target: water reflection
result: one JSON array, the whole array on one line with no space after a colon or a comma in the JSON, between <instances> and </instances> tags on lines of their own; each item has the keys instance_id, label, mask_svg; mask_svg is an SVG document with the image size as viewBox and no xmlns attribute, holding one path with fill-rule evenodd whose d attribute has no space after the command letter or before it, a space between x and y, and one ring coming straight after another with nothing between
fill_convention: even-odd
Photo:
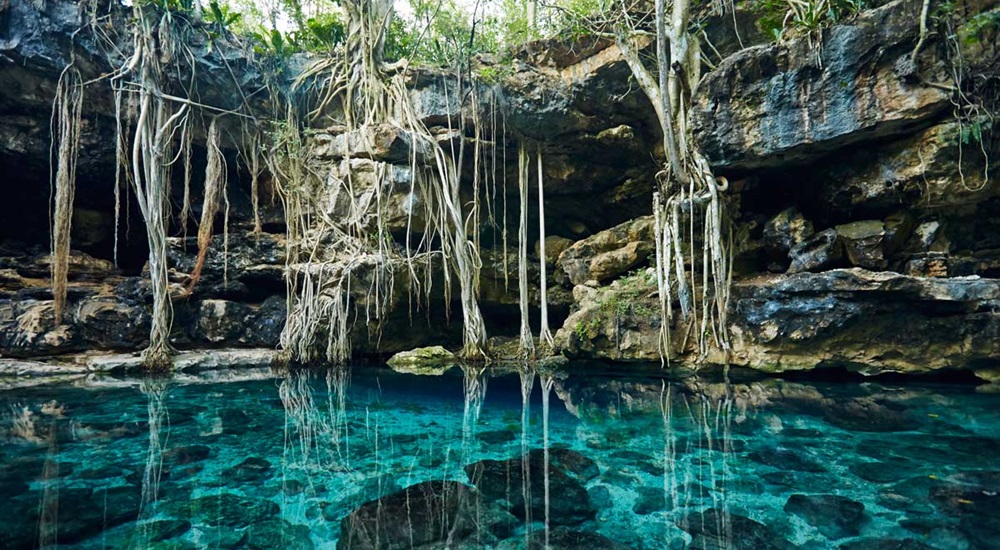
<instances>
[{"instance_id":1,"label":"water reflection","mask_svg":"<svg viewBox=\"0 0 1000 550\"><path fill-rule=\"evenodd\" d=\"M170 384L168 379L160 377L143 379L140 386L140 391L147 399L148 442L143 469L137 523L130 547L137 549L149 548L156 536L153 520L156 513L156 504L159 498L164 471L164 454L169 436L169 413L166 405Z\"/></svg>"},{"instance_id":2,"label":"water reflection","mask_svg":"<svg viewBox=\"0 0 1000 550\"><path fill-rule=\"evenodd\" d=\"M160 380L106 381L91 389L53 388L0 393L0 495L10 513L0 517L0 548L33 548L58 544L86 548L173 546L299 548L479 547L488 548L766 548L863 546L910 540L936 548L989 548L1000 535L995 513L1000 479L1000 398L957 389L820 385L771 380L736 384L696 378L681 380L605 378L582 374L539 371L523 366L504 375L468 367L433 377L406 376L375 369L279 372L266 379L206 386Z\"/></svg>"}]
</instances>

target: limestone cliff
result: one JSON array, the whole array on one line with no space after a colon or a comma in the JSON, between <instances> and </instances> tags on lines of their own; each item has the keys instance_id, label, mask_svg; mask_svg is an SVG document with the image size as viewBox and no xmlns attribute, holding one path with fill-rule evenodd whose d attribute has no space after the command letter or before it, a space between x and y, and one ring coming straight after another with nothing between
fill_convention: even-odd
<instances>
[{"instance_id":1,"label":"limestone cliff","mask_svg":"<svg viewBox=\"0 0 1000 550\"><path fill-rule=\"evenodd\" d=\"M865 374L920 373L966 369L989 381L1000 376L1000 180L987 162L1000 156L1000 141L987 131L973 140L951 84L956 52L948 41L933 34L918 56L919 72L907 63L919 37L919 0L894 0L825 31L821 37L792 38L740 48L729 37L729 18L710 19L707 29L724 58L706 74L696 94L694 135L714 170L732 181L726 204L733 221L736 256L730 318L734 350L701 358L692 355L689 330L676 329L670 358L680 364L729 362L770 372L840 366ZM654 283L645 273L652 250L649 212L653 177L662 155L655 116L613 43L598 38L573 43L543 42L524 48L509 64L481 58L473 72L500 76L475 79L476 98L497 107L491 122L469 118L469 96L455 96L455 75L422 69L409 72L410 100L439 140L472 143L475 124L490 125L497 163L493 221L468 229L482 242L481 302L490 335L512 336L517 334L517 278L516 249L516 159L518 139L538 147L544 155L550 303L558 350L567 356L622 361L658 361L657 332L661 322ZM0 213L0 355L18 357L52 356L94 350L138 350L147 336L149 292L142 279L143 236L135 219L127 229L110 227L114 170L112 105L107 91L95 85L86 105L78 207L75 215L68 320L54 327L47 273L48 119L55 81L71 50L89 79L109 71L91 36L73 35L85 14L70 2L47 2L43 10L26 1L14 0L0 8L0 163L10 191ZM263 234L252 234L249 177L230 143L232 220L226 244L218 230L196 294L175 303L174 344L181 348L274 347L284 323L284 220L279 206L263 195ZM356 175L390 169L389 189L359 180L357 192L376 194L398 206L399 216L386 222L404 232L411 174L407 136L381 128L376 149L360 151L335 123L307 129L306 144L321 171L336 173L348 162ZM354 342L359 354L385 354L417 346L458 343L459 325L438 301L413 314L404 296L377 334L358 320ZM224 108L239 100L237 88L259 86L261 77L237 48L194 48L203 67L196 82L204 102ZM1000 94L1000 56L995 28L978 41L962 41L957 52L975 77L963 90L973 102ZM197 245L176 225L170 255L172 282L182 286L193 267ZM978 14L997 7L972 0L955 5L958 32ZM116 230L122 243L117 268L110 260ZM472 196L472 177L463 178L463 196ZM538 279L536 252L528 277ZM537 282L530 288L537 320Z\"/></svg>"}]
</instances>

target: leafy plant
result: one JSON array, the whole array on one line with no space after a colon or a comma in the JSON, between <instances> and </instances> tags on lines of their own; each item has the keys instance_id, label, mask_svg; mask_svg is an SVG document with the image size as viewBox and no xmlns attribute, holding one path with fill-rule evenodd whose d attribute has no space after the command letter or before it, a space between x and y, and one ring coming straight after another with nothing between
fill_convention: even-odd
<instances>
[{"instance_id":1,"label":"leafy plant","mask_svg":"<svg viewBox=\"0 0 1000 550\"><path fill-rule=\"evenodd\" d=\"M985 135L989 134L992 129L994 120L990 117L985 115L981 115L974 118L962 125L959 138L963 145L976 144L982 144Z\"/></svg>"},{"instance_id":2,"label":"leafy plant","mask_svg":"<svg viewBox=\"0 0 1000 550\"><path fill-rule=\"evenodd\" d=\"M231 26L237 22L242 18L242 14L236 12L227 5L221 4L216 0L212 0L209 5L210 9L205 15L206 22L213 26L218 33L225 34L229 32Z\"/></svg>"},{"instance_id":3,"label":"leafy plant","mask_svg":"<svg viewBox=\"0 0 1000 550\"><path fill-rule=\"evenodd\" d=\"M995 35L1000 28L1000 10L981 13L970 19L962 31L963 41L967 44L974 44L982 41L992 34Z\"/></svg>"},{"instance_id":4,"label":"leafy plant","mask_svg":"<svg viewBox=\"0 0 1000 550\"><path fill-rule=\"evenodd\" d=\"M346 27L339 14L327 13L310 18L305 22L308 32L302 42L305 49L311 51L327 50L331 51L346 40Z\"/></svg>"},{"instance_id":5,"label":"leafy plant","mask_svg":"<svg viewBox=\"0 0 1000 550\"><path fill-rule=\"evenodd\" d=\"M761 30L772 35L776 40L780 40L789 29L810 33L858 14L869 7L868 0L756 0L752 7L760 16L757 23Z\"/></svg>"}]
</instances>

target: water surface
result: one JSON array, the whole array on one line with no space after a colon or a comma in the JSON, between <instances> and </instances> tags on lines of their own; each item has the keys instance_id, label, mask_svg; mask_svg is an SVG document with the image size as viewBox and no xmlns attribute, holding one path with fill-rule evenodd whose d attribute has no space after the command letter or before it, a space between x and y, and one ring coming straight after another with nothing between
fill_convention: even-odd
<instances>
[{"instance_id":1,"label":"water surface","mask_svg":"<svg viewBox=\"0 0 1000 550\"><path fill-rule=\"evenodd\" d=\"M543 548L623 548L998 548L1000 531L1000 396L975 392L974 387L864 384L812 384L775 380L728 384L704 379L625 378L580 372L550 376L514 372L499 377L456 368L442 376L405 375L370 367L314 372L244 371L243 380L224 382L194 377L173 381L102 378L0 392L0 547L149 548Z\"/></svg>"}]
</instances>

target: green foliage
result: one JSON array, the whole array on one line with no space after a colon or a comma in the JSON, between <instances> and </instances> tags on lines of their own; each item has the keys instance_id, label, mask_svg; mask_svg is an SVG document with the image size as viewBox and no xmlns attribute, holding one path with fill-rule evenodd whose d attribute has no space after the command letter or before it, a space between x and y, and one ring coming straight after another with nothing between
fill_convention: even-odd
<instances>
[{"instance_id":1,"label":"green foliage","mask_svg":"<svg viewBox=\"0 0 1000 550\"><path fill-rule=\"evenodd\" d=\"M471 56L497 51L501 42L498 21L495 17L486 15L481 11L469 13L453 0L410 0L413 22L410 26L391 28L387 41L387 58L391 44L397 57L408 56L414 62L443 66L463 66Z\"/></svg>"},{"instance_id":2,"label":"green foliage","mask_svg":"<svg viewBox=\"0 0 1000 550\"><path fill-rule=\"evenodd\" d=\"M210 9L205 14L205 21L214 27L217 32L224 34L230 31L230 27L242 18L242 14L236 12L226 4L221 4L216 0L210 1Z\"/></svg>"},{"instance_id":3,"label":"green foliage","mask_svg":"<svg viewBox=\"0 0 1000 550\"><path fill-rule=\"evenodd\" d=\"M254 42L254 48L256 53L260 55L278 60L285 60L293 54L302 51L293 33L284 34L276 29L261 29L258 31L249 33Z\"/></svg>"},{"instance_id":4,"label":"green foliage","mask_svg":"<svg viewBox=\"0 0 1000 550\"><path fill-rule=\"evenodd\" d=\"M512 66L506 64L504 65L490 65L482 67L477 70L477 75L480 80L488 84L499 84L512 74L513 70Z\"/></svg>"},{"instance_id":5,"label":"green foliage","mask_svg":"<svg viewBox=\"0 0 1000 550\"><path fill-rule=\"evenodd\" d=\"M796 31L809 33L856 15L869 7L869 0L752 0L752 8L759 16L757 24L761 30L779 40L789 31Z\"/></svg>"},{"instance_id":6,"label":"green foliage","mask_svg":"<svg viewBox=\"0 0 1000 550\"><path fill-rule=\"evenodd\" d=\"M962 31L962 39L967 44L975 44L981 42L991 36L996 40L997 31L1000 30L1000 10L981 13L970 19Z\"/></svg>"},{"instance_id":7,"label":"green foliage","mask_svg":"<svg viewBox=\"0 0 1000 550\"><path fill-rule=\"evenodd\" d=\"M987 115L980 115L962 123L959 139L962 145L966 145L973 144L978 145L982 143L985 135L989 135L993 127L994 119Z\"/></svg>"},{"instance_id":8,"label":"green foliage","mask_svg":"<svg viewBox=\"0 0 1000 550\"><path fill-rule=\"evenodd\" d=\"M308 51L332 51L346 40L346 26L338 13L325 13L306 20L307 31L301 41L302 47Z\"/></svg>"}]
</instances>

